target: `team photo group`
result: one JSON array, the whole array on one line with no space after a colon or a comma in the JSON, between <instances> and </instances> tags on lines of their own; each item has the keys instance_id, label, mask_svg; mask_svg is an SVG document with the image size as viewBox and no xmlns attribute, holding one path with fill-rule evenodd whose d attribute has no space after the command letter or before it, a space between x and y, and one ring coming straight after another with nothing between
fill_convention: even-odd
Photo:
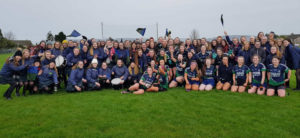
<instances>
[{"instance_id":1,"label":"team photo group","mask_svg":"<svg viewBox=\"0 0 300 138\"><path fill-rule=\"evenodd\" d=\"M227 91L272 96L284 97L289 93L285 90L289 85L289 80L292 74L296 76L296 90L300 90L300 55L300 49L294 45L290 40L277 37L273 31L266 35L262 32L249 38L245 36L238 38L232 38L224 31L225 37L219 36L210 41L205 38L197 39L188 39L172 38L170 34L165 37L159 37L157 41L151 37L147 39L138 39L133 41L125 40L124 41L88 39L85 37L79 41L65 40L61 42L57 41L53 43L42 41L37 45L17 50L12 56L7 58L0 72L0 84L9 84L9 87L3 95L6 99L10 99L14 91L16 96L38 94L46 93L51 94L65 90L68 92L99 91L106 89L114 89L118 90L123 94L143 94L146 92L167 92L167 90L176 87L184 87L186 92L193 91L209 91L213 89ZM290 72L295 69L295 74Z\"/></svg>"}]
</instances>

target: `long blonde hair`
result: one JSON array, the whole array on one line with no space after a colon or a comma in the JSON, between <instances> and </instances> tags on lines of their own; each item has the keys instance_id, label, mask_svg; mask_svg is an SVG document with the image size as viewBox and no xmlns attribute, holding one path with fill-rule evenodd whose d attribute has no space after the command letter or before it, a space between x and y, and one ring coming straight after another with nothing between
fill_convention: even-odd
<instances>
[{"instance_id":1,"label":"long blonde hair","mask_svg":"<svg viewBox=\"0 0 300 138\"><path fill-rule=\"evenodd\" d=\"M282 59L282 55L283 56L281 52L282 51L280 51L278 46L272 46L271 48L275 47L276 49L276 56L280 59Z\"/></svg>"},{"instance_id":2,"label":"long blonde hair","mask_svg":"<svg viewBox=\"0 0 300 138\"><path fill-rule=\"evenodd\" d=\"M139 69L135 63L133 62L130 64L134 63L135 65L133 69L134 70L134 74L138 74L139 73ZM129 65L128 70L131 75L132 75L131 72L132 74L132 70L131 65Z\"/></svg>"},{"instance_id":3,"label":"long blonde hair","mask_svg":"<svg viewBox=\"0 0 300 138\"><path fill-rule=\"evenodd\" d=\"M93 46L95 42L97 44L95 41L90 48L90 50L89 51L91 56L95 55L94 54L94 50L93 52L94 47ZM97 47L98 49L98 44ZM99 55L98 54L98 56L99 56Z\"/></svg>"},{"instance_id":4,"label":"long blonde hair","mask_svg":"<svg viewBox=\"0 0 300 138\"><path fill-rule=\"evenodd\" d=\"M49 53L51 54L51 52L52 51L49 50L45 51L41 59L42 62L44 59L46 59L46 54Z\"/></svg>"},{"instance_id":5,"label":"long blonde hair","mask_svg":"<svg viewBox=\"0 0 300 138\"><path fill-rule=\"evenodd\" d=\"M25 60L24 53L27 52L30 54L28 49L24 49L22 52L22 64L26 63L25 62Z\"/></svg>"},{"instance_id":6,"label":"long blonde hair","mask_svg":"<svg viewBox=\"0 0 300 138\"><path fill-rule=\"evenodd\" d=\"M58 75L58 71L54 62L54 69L56 73L56 75ZM51 63L45 66L47 66L47 68L49 68Z\"/></svg>"}]
</instances>

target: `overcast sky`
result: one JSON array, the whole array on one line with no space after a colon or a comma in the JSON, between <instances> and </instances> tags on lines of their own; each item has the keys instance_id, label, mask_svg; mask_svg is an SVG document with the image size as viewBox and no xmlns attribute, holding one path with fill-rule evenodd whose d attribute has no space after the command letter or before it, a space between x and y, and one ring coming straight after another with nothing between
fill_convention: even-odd
<instances>
[{"instance_id":1,"label":"overcast sky","mask_svg":"<svg viewBox=\"0 0 300 138\"><path fill-rule=\"evenodd\" d=\"M248 1L242 0L117 0L48 0L0 0L0 27L4 33L10 31L14 33L19 40L29 39L35 42L45 39L48 31L52 31L53 35L63 30L67 35L74 29L90 38L92 37L101 38L101 21L104 25L104 37L106 38L110 36L114 38L127 37L132 38L140 37L135 30L139 27L147 27L145 37L154 36L156 39L156 21L159 25L159 36L163 36L166 28L172 31L172 37L177 36L185 38L188 37L193 29L197 29L201 37L213 37L219 35L223 35L223 30L220 21L220 15L224 13L225 27L229 34L240 35L256 35L260 31L267 32L274 31L279 34L300 33L300 0L252 0Z\"/></svg>"}]
</instances>

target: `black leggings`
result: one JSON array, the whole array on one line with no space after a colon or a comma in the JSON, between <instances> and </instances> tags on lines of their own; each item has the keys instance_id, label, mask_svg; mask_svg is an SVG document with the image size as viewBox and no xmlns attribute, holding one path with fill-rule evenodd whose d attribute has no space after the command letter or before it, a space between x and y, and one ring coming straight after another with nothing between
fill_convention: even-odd
<instances>
[{"instance_id":1,"label":"black leggings","mask_svg":"<svg viewBox=\"0 0 300 138\"><path fill-rule=\"evenodd\" d=\"M9 96L10 98L13 91L16 87L17 86L16 82L12 82L8 84L10 85L10 86L6 91L3 96L8 98Z\"/></svg>"}]
</instances>

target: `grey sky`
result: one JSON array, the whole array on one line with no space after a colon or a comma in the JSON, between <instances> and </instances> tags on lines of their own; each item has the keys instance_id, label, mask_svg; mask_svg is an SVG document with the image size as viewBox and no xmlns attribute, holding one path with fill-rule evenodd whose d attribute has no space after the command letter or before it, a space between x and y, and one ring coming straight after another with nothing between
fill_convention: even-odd
<instances>
[{"instance_id":1,"label":"grey sky","mask_svg":"<svg viewBox=\"0 0 300 138\"><path fill-rule=\"evenodd\" d=\"M0 27L3 32L11 31L15 34L17 39L29 39L35 42L45 39L47 31L51 31L55 34L62 31L69 35L73 29L89 37L101 38L101 27L100 23L104 22L104 37L140 37L134 30L139 27L146 27L147 29L145 37L154 36L156 39L156 32L155 23L159 22L159 36L163 36L166 28L169 28L172 32L172 36L189 37L191 30L195 28L199 31L201 37L212 37L224 34L220 22L220 15L224 13L225 27L229 34L241 35L245 34L252 35L256 35L260 31L267 32L274 31L279 34L300 33L300 0L252 0L248 1L240 0L146 0L86 0L82 1L74 0L0 0Z\"/></svg>"}]
</instances>

